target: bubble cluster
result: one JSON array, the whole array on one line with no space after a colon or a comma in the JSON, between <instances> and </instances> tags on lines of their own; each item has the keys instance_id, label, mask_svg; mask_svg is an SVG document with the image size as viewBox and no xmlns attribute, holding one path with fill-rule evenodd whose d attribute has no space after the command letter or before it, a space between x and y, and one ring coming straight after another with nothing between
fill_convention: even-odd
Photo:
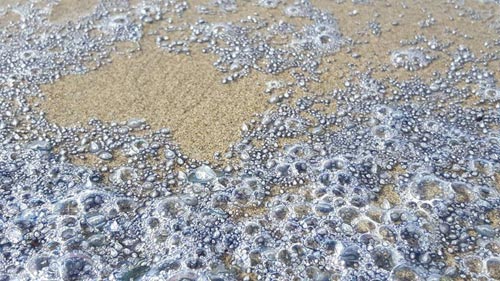
<instances>
[{"instance_id":1,"label":"bubble cluster","mask_svg":"<svg viewBox=\"0 0 500 281\"><path fill-rule=\"evenodd\" d=\"M0 254L0 280L383 280L500 279L500 136L500 92L492 65L498 58L498 51L476 53L465 45L455 46L437 38L421 38L389 53L393 67L416 72L432 64L434 51L449 59L444 73L435 72L428 81L417 76L409 79L375 78L369 73L354 73L346 78L342 87L288 99L274 99L274 107L243 124L241 139L219 157L227 161L220 165L188 157L174 142L169 129L152 130L144 119L109 122L92 119L87 124L64 127L51 123L31 99L44 96L39 85L56 81L65 75L92 72L108 62L117 42L141 43L146 25L158 24L162 27L148 35L155 37L158 47L181 56L196 51L195 44L215 57L214 69L225 73L224 84L256 71L271 75L265 86L268 94L292 88L302 88L318 79L322 60L339 52L348 42L334 16L306 1L254 1L257 7L281 11L284 20L272 22L254 15L232 22L215 22L203 19L205 15L237 13L239 1L215 1L194 7L185 1L146 1L131 7L127 1L101 1L92 14L65 24L50 24L47 20L50 10L19 4L15 8L23 14L22 21L10 24L0 32ZM195 11L200 17L194 21L176 25L185 13ZM287 83L274 76L286 72L296 79ZM381 36L378 22L369 23L372 33ZM273 43L273 37L288 36L285 44ZM78 162L95 160L92 169ZM299 18L306 21L301 27L291 23ZM351 1L355 4L370 4L366 1ZM334 106L335 110L321 110Z\"/></svg>"},{"instance_id":2,"label":"bubble cluster","mask_svg":"<svg viewBox=\"0 0 500 281\"><path fill-rule=\"evenodd\" d=\"M433 58L429 55L425 54L424 50L412 48L409 49L393 51L390 58L393 65L397 67L402 67L407 70L412 71L418 70L426 67L432 62Z\"/></svg>"}]
</instances>

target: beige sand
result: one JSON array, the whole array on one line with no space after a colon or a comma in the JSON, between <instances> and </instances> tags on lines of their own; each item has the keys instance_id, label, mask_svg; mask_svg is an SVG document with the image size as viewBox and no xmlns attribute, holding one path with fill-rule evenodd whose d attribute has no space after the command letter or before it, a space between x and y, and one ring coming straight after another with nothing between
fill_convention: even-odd
<instances>
[{"instance_id":1,"label":"beige sand","mask_svg":"<svg viewBox=\"0 0 500 281\"><path fill-rule=\"evenodd\" d=\"M20 2L24 2L26 1L10 0L3 0L5 1L0 1L0 28L4 28L5 27L12 22L16 22L20 20L20 15L17 13L11 10L11 6L12 7Z\"/></svg>"},{"instance_id":2,"label":"beige sand","mask_svg":"<svg viewBox=\"0 0 500 281\"><path fill-rule=\"evenodd\" d=\"M492 43L494 39L500 37L495 31L488 27L500 14L500 6L495 4L480 4L475 1L466 1L466 6L480 12L485 19L481 21L473 21L469 16L460 16L460 10L455 9L453 4L447 4L443 1L433 1L429 0L421 1L375 1L371 4L361 5L353 5L350 0L338 5L332 5L330 1L314 1L320 7L333 13L338 20L340 28L344 35L360 42L368 40L369 44L358 44L352 47L351 53L341 52L329 58L332 62L325 64L340 73L348 73L354 71L365 71L369 69L373 70L373 75L378 78L391 77L406 79L416 75L425 78L431 77L434 71L444 72L449 61L441 55L440 57L426 68L415 72L411 72L394 68L390 64L388 51L402 48L400 41L404 39L409 40L414 39L418 35L422 35L429 39L435 37L444 42L454 42L447 51L454 51L460 45L465 45L471 48L477 54L485 50L484 41ZM373 36L368 29L368 24L371 20L380 23L382 31L380 36ZM430 15L436 20L435 24L425 28L421 28L418 22L426 19ZM329 75L324 75L325 86L336 83L337 77ZM381 71L380 66L389 64L389 71ZM500 64L495 61L496 68L491 66L491 69L500 69ZM357 59L352 57L352 52L361 55ZM350 15L354 10L358 11L356 16ZM457 34L452 34L450 30L457 30ZM402 2L407 4L407 8L403 8ZM471 36L465 39L464 34ZM397 25L392 24L397 21ZM328 80L331 77L333 81Z\"/></svg>"},{"instance_id":3,"label":"beige sand","mask_svg":"<svg viewBox=\"0 0 500 281\"><path fill-rule=\"evenodd\" d=\"M265 81L274 78L253 72L250 76L235 83L224 85L220 83L223 76L211 65L215 58L195 50L190 56L169 54L155 47L150 36L142 43L143 51L129 57L115 56L111 64L89 74L66 77L55 83L42 88L48 95L41 108L48 113L48 118L60 124L69 125L95 117L110 121L122 121L134 117L144 118L156 129L163 127L171 128L176 142L191 156L202 159L211 159L214 152L223 151L240 137L239 131L243 122L250 120L253 115L271 108L267 101L269 97L263 94ZM452 4L436 3L438 1L412 1L405 9L399 1L379 1L366 5L354 5L349 0L337 5L334 1L318 0L315 4L332 12L338 18L342 33L356 41L369 41L371 44L359 44L345 48L340 52L324 60L323 83L311 85L310 91L316 93L326 92L336 87L342 87L342 79L355 72L372 69L375 77L391 77L408 78L414 75L429 78L436 69L444 73L447 60L442 57L423 70L412 72L396 69L390 65L388 50L400 48L400 39L411 39L421 34L428 38L437 37L454 43L450 51L462 44L470 46L476 54L484 50L483 42L500 36L486 26L495 18L488 17L481 22L473 21L467 16L461 16ZM241 2L240 12L234 14L206 16L226 21L238 19L245 15L256 15L277 20L283 16L280 9L268 11L246 2ZM467 1L468 5L486 15L500 14L500 7L494 4L480 5L473 1ZM64 0L53 14L54 20L64 21L75 0ZM367 23L374 20L382 25L382 33L378 37L370 34ZM426 19L429 14L436 19L436 23L428 28L420 28L417 22ZM78 4L80 10L91 11L91 4ZM198 16L190 12L184 16L189 19ZM359 53L361 58L352 58L351 53ZM388 71L382 71L380 65L388 65ZM357 9L357 16L348 14ZM452 34L449 30L458 30L458 34ZM465 38L463 32L474 37ZM304 24L299 20L293 20L297 24ZM287 76L281 74L280 79Z\"/></svg>"},{"instance_id":4,"label":"beige sand","mask_svg":"<svg viewBox=\"0 0 500 281\"><path fill-rule=\"evenodd\" d=\"M257 73L238 82L225 85L220 82L224 76L211 66L212 58L194 51L191 56L170 54L153 46L149 50L136 54L129 58L123 56L115 59L112 64L104 66L100 70L84 75L76 75L63 78L60 82L42 88L48 94L42 108L48 112L48 117L60 124L70 125L91 117L97 117L107 121L127 120L133 117L146 119L155 128L167 127L173 130L174 139L192 156L211 160L214 151L223 151L229 143L236 141L240 136L239 131L243 123L251 118L255 112L263 112L269 105L266 101L269 97L263 94L263 86L255 85L259 78Z\"/></svg>"},{"instance_id":5,"label":"beige sand","mask_svg":"<svg viewBox=\"0 0 500 281\"><path fill-rule=\"evenodd\" d=\"M70 20L74 20L80 16L85 15L91 13L99 2L99 0L61 0L59 4L52 10L50 18L51 22L64 22Z\"/></svg>"}]
</instances>

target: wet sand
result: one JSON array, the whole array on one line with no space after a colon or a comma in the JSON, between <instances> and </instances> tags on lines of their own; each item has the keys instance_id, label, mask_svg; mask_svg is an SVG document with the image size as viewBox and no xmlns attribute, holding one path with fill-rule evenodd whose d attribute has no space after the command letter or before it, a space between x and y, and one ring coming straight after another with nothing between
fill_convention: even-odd
<instances>
[{"instance_id":1,"label":"wet sand","mask_svg":"<svg viewBox=\"0 0 500 281\"><path fill-rule=\"evenodd\" d=\"M43 103L43 109L48 112L48 117L60 124L69 125L94 117L107 121L118 121L133 118L144 118L155 130L165 127L171 129L174 137L182 149L188 152L194 157L211 159L215 151L224 151L227 146L240 138L240 129L242 124L250 119L256 113L261 112L272 105L267 102L268 96L263 94L264 83L257 84L264 80L256 73L237 82L225 85L221 83L223 75L214 69L208 56L194 52L191 56L170 54L154 46L129 57L123 56L114 59L112 63L103 67L98 71L91 72L85 75L76 75L64 77L61 81L43 88L48 97Z\"/></svg>"},{"instance_id":2,"label":"wet sand","mask_svg":"<svg viewBox=\"0 0 500 281\"><path fill-rule=\"evenodd\" d=\"M112 63L88 74L65 77L54 84L45 86L41 89L48 95L41 105L49 119L66 126L80 122L84 123L90 118L94 117L108 121L123 121L133 118L143 118L155 129L166 127L172 129L174 139L187 154L199 159L212 159L214 152L224 152L231 144L239 139L242 124L250 120L254 114L260 113L272 107L268 102L269 96L264 94L265 84L271 77L253 71L249 76L236 82L225 84L220 83L224 75L211 66L214 58L197 50L188 55L170 54L156 47L152 36L147 36L140 44L142 49L134 54L113 56ZM352 44L345 47L338 53L324 59L322 83L311 83L308 92L320 94L342 86L344 79L355 73L370 71L375 78L395 77L399 79L407 79L414 76L429 78L437 71L444 73L448 58L439 57L426 68L412 72L398 69L391 65L388 50L401 48L401 38L413 40L418 36L424 36L429 39L437 36L446 43L451 43L450 52L464 43L478 54L487 47L481 43L499 37L488 25L495 20L494 14L500 14L500 6L492 4L479 4L474 1L467 1L467 5L481 13L482 20L472 20L470 16L454 8L452 4L437 3L433 1L419 1L403 4L399 1L376 1L370 4L356 5L349 1L314 1L316 5L331 11L338 20L343 35L352 39ZM93 3L67 0L54 8L52 18L57 22L76 16L75 11L90 12ZM265 15L260 8L243 2L239 13L227 13L227 18L241 18L241 13L277 19L283 16L279 8ZM369 22L380 23L380 35L374 35L368 27ZM433 22L429 27L421 28L417 22L433 18ZM278 78L286 81L287 73ZM186 19L199 16L187 14ZM299 19L295 24L304 24Z\"/></svg>"},{"instance_id":3,"label":"wet sand","mask_svg":"<svg viewBox=\"0 0 500 281\"><path fill-rule=\"evenodd\" d=\"M138 44L117 44L108 64L84 74L66 76L52 84L42 86L43 98L37 102L50 121L68 127L83 125L92 117L109 122L125 122L133 118L143 119L155 130L166 128L172 129L172 138L180 147L179 155L212 162L215 152L224 152L235 142L246 142L241 137L242 124L247 123L256 115L277 107L268 101L273 94L265 94L266 84L269 80L294 81L289 73L268 76L253 70L250 75L232 83L222 84L222 79L228 74L217 71L212 63L217 59L194 46L189 55L171 54L157 47L154 41L156 34L147 34L157 26L146 27L145 36ZM397 1L378 1L368 4L352 4L356 1L333 1L319 0L315 5L332 12L337 19L344 37L349 39L338 53L324 58L321 65L321 82L311 82L304 88L292 88L296 93L283 104L293 104L306 94L314 99L335 89L346 87L346 78L355 84L362 73L368 72L374 77L386 81L390 79L402 83L407 79L418 77L427 82L437 75L445 75L452 55L460 45L466 45L479 57L486 51L492 54L492 46L484 43L498 40L500 33L489 27L500 13L500 5L480 4L476 1L466 1L466 6L473 9L456 8L453 3L437 3L433 1L412 1L408 3ZM294 213L293 220L302 220L305 226L307 216L316 214L323 217L334 209L321 209L331 198L322 195L326 190L316 189L321 182L321 177L312 177L310 183L302 184L302 178L298 176L299 186L285 178L280 182L266 181L265 190L271 194L264 200L247 204L244 194L246 186L239 186L240 179L225 187L235 199L226 209L232 220L242 224L256 217L278 230L287 229L280 221L288 214L280 215L279 207L285 205L290 214ZM88 157L81 154L74 159L68 156L73 164L98 167L105 177L104 184L120 184L127 196L136 195L146 202L160 195L149 191L143 181L131 182L136 169L151 172L142 174L150 182L177 178L189 181L195 173L183 173L197 166L174 156L167 156L166 151L172 147L168 146L137 160L138 154L113 153L107 160L99 153L89 153ZM436 198L438 203L444 196L445 187L431 181L423 187L421 193L412 183L408 186L401 184L400 177L408 178L411 173L421 173L409 167L395 166L383 174L386 184L371 182L362 184L370 187L381 186L373 205L361 205L357 197L350 198L353 194L339 196L366 213L365 217L353 219L348 216L341 217L345 224L359 233L377 234L377 225L382 223L383 216L398 215L398 207L412 209L412 196L426 202ZM416 71L407 71L391 64L389 51L421 46L422 42L413 44L407 43L425 37L428 41L435 36L450 46L442 52L429 51L431 55L437 55L436 59L428 66ZM61 4L55 6L49 21L63 23L91 12L98 1L61 0ZM240 12L205 16L213 19L219 18L223 21L240 19L245 15L272 18L274 23L282 17L281 7L267 12L247 2L241 2ZM258 174L265 161L264 140L258 137L249 137L248 142L259 148L245 165L259 167L248 173L236 166L232 171L242 171L243 176ZM173 181L162 187L169 195L189 194L194 184L182 186ZM313 143L313 139L283 136L274 143L274 147L282 148L294 143ZM312 108L320 113L333 114L337 112L337 103L315 103ZM459 267L462 254L449 252L443 255L444 262L451 268ZM493 208L483 214L496 229L499 224L499 210ZM394 269L391 274L402 279L418 279L415 272ZM225 253L221 258L228 269L237 264L238 255ZM0 26L5 26L23 15L10 11L0 21ZM315 112L300 112L310 124L324 122L319 118L311 118ZM424 220L436 218L435 213L424 211L425 207L415 213ZM282 123L274 122L267 134L268 139L272 139ZM488 68L498 71L493 74L498 81L500 65L498 60L490 63ZM420 227L429 232L429 237L436 238L437 232L424 222ZM426 88L402 87L405 93L424 92ZM457 193L457 202L468 205L467 195ZM350 106L350 99L340 96L338 100L339 106ZM290 162L298 172L297 164L303 164L290 152ZM197 16L192 9L182 19L190 22ZM409 100L416 99L426 100L427 96L399 95ZM313 159L311 167L326 163L326 158ZM500 173L488 176L495 177L496 190L500 188ZM334 131L353 127L343 128L328 124L324 129ZM295 18L290 20L299 27L308 21ZM370 22L380 26L379 35L370 29ZM132 139L133 149L140 151L142 144ZM213 173L215 178L222 166L215 162ZM165 159L174 164L175 157L181 167L171 168ZM149 252L156 255L155 246L162 245L154 241ZM54 148L55 155L67 155L66 151ZM499 105L497 101L484 105L484 109ZM360 161L363 166L359 171L361 175L370 175ZM75 133L69 138L81 143L80 138ZM22 186L44 186L36 181ZM247 273L251 281L259 278L253 273ZM371 110L370 97L363 109ZM358 250L344 255L341 259L357 254ZM412 179L419 183L425 182L419 176ZM341 212L337 211L332 217L339 220ZM294 120L294 113L289 113L287 121ZM481 108L483 104L475 103L470 107ZM381 98L390 100L390 91ZM37 147L43 149L45 143L35 143ZM473 122L482 120L482 116L472 118ZM281 171L277 169L276 178L282 177ZM199 179L211 175L205 171ZM280 161L287 163L288 159L276 157ZM55 131L62 136L68 131ZM281 241L290 242L292 235ZM132 135L148 132L132 131ZM354 145L345 151L357 150ZM353 111L353 119L357 118L357 111ZM253 188L253 178L247 184ZM186 36L181 32L172 36ZM168 220L166 225L173 225L173 221ZM202 165L194 171L203 171ZM250 246L256 240L248 239ZM122 233L130 234L134 232L127 230ZM276 154L289 152L278 150ZM279 195L291 195L281 199ZM124 221L132 221L128 215ZM291 38L282 38L286 43ZM165 256L173 256L168 251ZM372 252L364 252L367 257ZM307 169L299 166L302 172ZM75 151L81 147L73 146ZM310 233L301 233L305 237ZM114 135L118 140L121 135ZM389 146L384 151L392 150Z\"/></svg>"}]
</instances>

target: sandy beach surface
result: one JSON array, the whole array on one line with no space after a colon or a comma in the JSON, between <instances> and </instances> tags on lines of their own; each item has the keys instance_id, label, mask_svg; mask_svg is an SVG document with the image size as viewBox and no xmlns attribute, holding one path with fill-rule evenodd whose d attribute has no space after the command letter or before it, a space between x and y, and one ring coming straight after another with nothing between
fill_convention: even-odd
<instances>
[{"instance_id":1,"label":"sandy beach surface","mask_svg":"<svg viewBox=\"0 0 500 281\"><path fill-rule=\"evenodd\" d=\"M290 77L285 74L274 77L255 72L235 83L225 84L220 83L224 76L213 67L214 57L209 54L203 54L199 48L186 55L170 54L156 47L155 36L147 36L137 44L123 44L121 54L115 54L111 59L112 63L87 74L64 77L53 84L45 85L41 88L47 95L41 104L49 119L66 126L77 123L86 123L91 117L109 121L124 121L130 118L144 118L154 129L171 128L175 140L187 154L200 159L213 160L214 153L222 152L239 139L242 124L251 120L254 115L263 112L272 107L268 102L269 96L264 93L266 82L272 80L291 81ZM325 57L321 82L311 84L307 92L314 94L326 92L343 84L342 80L354 73L370 70L375 78L392 77L406 79L416 76L429 79L434 71L443 71L448 62L446 58L439 58L428 67L415 72L406 72L390 66L388 51L399 47L401 39L414 40L416 36L435 37L457 45L465 44L479 54L485 50L484 41L497 36L494 30L487 27L500 12L500 6L493 4L482 4L477 1L467 1L468 7L489 15L481 22L472 20L466 16L450 13L450 5L436 1L420 1L404 4L399 1L378 1L365 5L357 5L350 1L313 1L315 5L333 13L337 17L342 34L359 43L344 49L330 57ZM95 1L66 0L55 6L51 18L55 21L66 21L90 13L95 6ZM208 17L226 21L254 14L271 18L277 23L284 16L277 10L268 11L248 2L242 2L242 7L238 12ZM367 29L367 23L374 20L380 24L380 35L375 36ZM431 17L436 22L427 28L421 28L418 23ZM187 13L181 20L192 20L197 15ZM491 69L500 69L500 61L494 61ZM154 30L151 26L145 30ZM300 25L302 20L295 20Z\"/></svg>"},{"instance_id":2,"label":"sandy beach surface","mask_svg":"<svg viewBox=\"0 0 500 281\"><path fill-rule=\"evenodd\" d=\"M193 0L0 0L0 280L395 280L500 280L500 2L496 0L386 0Z\"/></svg>"}]
</instances>

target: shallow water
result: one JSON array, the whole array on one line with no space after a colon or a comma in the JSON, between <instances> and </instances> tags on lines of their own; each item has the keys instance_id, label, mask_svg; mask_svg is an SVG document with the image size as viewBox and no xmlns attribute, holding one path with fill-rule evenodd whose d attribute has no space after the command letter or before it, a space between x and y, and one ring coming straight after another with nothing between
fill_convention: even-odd
<instances>
[{"instance_id":1,"label":"shallow water","mask_svg":"<svg viewBox=\"0 0 500 281\"><path fill-rule=\"evenodd\" d=\"M500 3L496 1L291 1L269 0L247 1L75 1L35 0L1 2L0 10L0 280L493 280L500 279L500 89L498 85L500 47Z\"/></svg>"}]
</instances>

